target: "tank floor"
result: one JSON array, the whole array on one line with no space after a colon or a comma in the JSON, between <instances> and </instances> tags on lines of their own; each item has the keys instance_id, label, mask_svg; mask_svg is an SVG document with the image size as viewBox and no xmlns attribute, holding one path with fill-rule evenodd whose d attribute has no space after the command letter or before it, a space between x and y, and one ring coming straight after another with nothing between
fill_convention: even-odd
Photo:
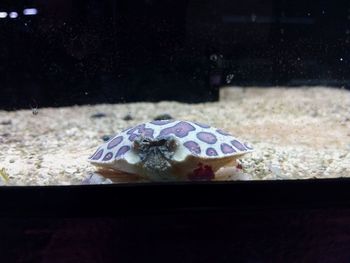
<instances>
[{"instance_id":1,"label":"tank floor","mask_svg":"<svg viewBox=\"0 0 350 263\"><path fill-rule=\"evenodd\" d=\"M255 149L254 153L245 155L240 161L242 172L254 180L350 177L350 92L342 89L320 87L306 88L252 88L229 87L220 90L220 101L212 103L188 104L173 102L87 105L60 108L38 108L37 114L33 114L32 110L0 111L0 174L8 176L9 180L0 180L1 184L18 185L60 185L79 184L94 172L95 168L87 162L87 159L103 141L101 137L113 135L130 126L151 120L160 114L169 114L174 118L202 122L228 131L237 137L252 144Z\"/></svg>"}]
</instances>

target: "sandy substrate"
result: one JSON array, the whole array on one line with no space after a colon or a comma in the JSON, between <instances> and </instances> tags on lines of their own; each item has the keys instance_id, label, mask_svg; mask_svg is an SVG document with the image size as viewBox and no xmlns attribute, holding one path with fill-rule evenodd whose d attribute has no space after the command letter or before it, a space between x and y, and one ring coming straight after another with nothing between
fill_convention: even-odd
<instances>
[{"instance_id":1,"label":"sandy substrate","mask_svg":"<svg viewBox=\"0 0 350 263\"><path fill-rule=\"evenodd\" d=\"M158 115L168 113L174 118L202 122L227 130L237 137L252 144L256 151L239 160L243 168L243 173L256 180L277 179L295 179L341 177L350 177L350 91L320 87L291 89L277 88L264 89L231 87L221 90L219 103L187 104L174 102L142 103L66 107L62 108L40 108L35 116L30 109L10 112L0 111L0 183L12 185L57 185L79 184L96 170L86 160L103 141L103 135L112 135L127 127L151 120ZM105 117L91 118L92 114L103 113ZM132 118L130 121L122 119L129 114Z\"/></svg>"}]
</instances>

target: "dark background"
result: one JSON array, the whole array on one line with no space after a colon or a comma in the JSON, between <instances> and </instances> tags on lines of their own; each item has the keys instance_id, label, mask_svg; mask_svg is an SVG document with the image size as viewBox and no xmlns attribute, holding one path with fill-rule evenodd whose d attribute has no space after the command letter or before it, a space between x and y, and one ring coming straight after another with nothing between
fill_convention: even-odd
<instances>
[{"instance_id":1,"label":"dark background","mask_svg":"<svg viewBox=\"0 0 350 263\"><path fill-rule=\"evenodd\" d=\"M0 262L94 263L109 262L228 262L266 263L273 262L310 262L329 263L350 262L350 178L345 178L331 179L211 182L151 183L66 186L1 187L0 196L1 203L0 218Z\"/></svg>"},{"instance_id":2,"label":"dark background","mask_svg":"<svg viewBox=\"0 0 350 263\"><path fill-rule=\"evenodd\" d=\"M346 1L271 0L267 1L249 0L244 1L212 0L161 0L118 1L108 0L50 0L24 1L2 0L0 4L0 11L16 11L20 14L16 19L6 18L0 20L0 108L11 109L93 103L112 103L116 102L174 100L193 102L217 100L219 85L255 85L259 86L280 85L294 86L305 85L324 85L348 87L349 79L350 4ZM40 12L35 16L24 16L21 11L26 7L36 7Z\"/></svg>"}]
</instances>

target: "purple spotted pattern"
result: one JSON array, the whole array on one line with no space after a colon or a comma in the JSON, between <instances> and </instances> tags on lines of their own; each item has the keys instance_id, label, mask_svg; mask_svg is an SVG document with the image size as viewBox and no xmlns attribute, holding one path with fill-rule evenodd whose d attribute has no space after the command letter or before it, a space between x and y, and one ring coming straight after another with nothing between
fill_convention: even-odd
<instances>
[{"instance_id":1,"label":"purple spotted pattern","mask_svg":"<svg viewBox=\"0 0 350 263\"><path fill-rule=\"evenodd\" d=\"M92 154L92 155L88 157L88 159L92 159L94 155L98 152L99 148Z\"/></svg>"},{"instance_id":2,"label":"purple spotted pattern","mask_svg":"<svg viewBox=\"0 0 350 263\"><path fill-rule=\"evenodd\" d=\"M211 144L215 144L217 141L217 139L215 135L209 132L198 132L200 133L196 133L198 134L196 135L198 139L206 143Z\"/></svg>"},{"instance_id":3,"label":"purple spotted pattern","mask_svg":"<svg viewBox=\"0 0 350 263\"><path fill-rule=\"evenodd\" d=\"M249 150L253 150L253 147L252 147L246 142L245 141L244 146Z\"/></svg>"},{"instance_id":4,"label":"purple spotted pattern","mask_svg":"<svg viewBox=\"0 0 350 263\"><path fill-rule=\"evenodd\" d=\"M130 150L130 146L125 145L121 147L118 151L115 156L115 158L118 158L122 156L127 152Z\"/></svg>"},{"instance_id":5,"label":"purple spotted pattern","mask_svg":"<svg viewBox=\"0 0 350 263\"><path fill-rule=\"evenodd\" d=\"M190 131L194 131L195 129L195 127L190 124L182 121L171 127L165 128L162 130L160 132L158 136L159 137L165 136L170 134L174 134L176 136L180 138L186 137L188 135Z\"/></svg>"},{"instance_id":6,"label":"purple spotted pattern","mask_svg":"<svg viewBox=\"0 0 350 263\"><path fill-rule=\"evenodd\" d=\"M146 128L146 124L141 124L135 127L126 129L123 134L116 137L107 142L105 148L100 147L96 151L89 159L94 160L108 161L113 159L113 154L115 159L123 158L126 153L131 150L131 145L130 141L134 141L138 137L142 135L149 138L154 138L154 133L159 130L160 130L159 134L157 138L173 135L179 138L184 138L182 141L185 148L189 150L192 154L197 156L201 154L211 157L233 154L239 151L245 152L254 149L246 142L242 143L234 138L228 133L220 129L215 129L215 131L209 130L210 126L205 124L182 121L170 125L172 127L161 127L161 126L175 121L173 120L159 120L150 122L151 124L160 126L159 127L151 128ZM188 139L193 136L195 137L200 141ZM224 138L219 135L231 136L231 138L228 137ZM187 137L192 131L193 133L191 136ZM122 144L123 140L127 145ZM200 130L198 127L204 128Z\"/></svg>"},{"instance_id":7,"label":"purple spotted pattern","mask_svg":"<svg viewBox=\"0 0 350 263\"><path fill-rule=\"evenodd\" d=\"M183 144L183 145L194 154L198 155L199 154L201 153L201 149L198 143L197 143L193 141L188 141Z\"/></svg>"},{"instance_id":8,"label":"purple spotted pattern","mask_svg":"<svg viewBox=\"0 0 350 263\"><path fill-rule=\"evenodd\" d=\"M131 134L132 134L136 131L140 131L138 130L143 129L145 128L145 124L142 124L138 125L134 127L129 129L126 133L130 135Z\"/></svg>"},{"instance_id":9,"label":"purple spotted pattern","mask_svg":"<svg viewBox=\"0 0 350 263\"><path fill-rule=\"evenodd\" d=\"M233 149L233 147L225 143L223 143L220 145L221 151L225 154L229 154L237 151Z\"/></svg>"},{"instance_id":10,"label":"purple spotted pattern","mask_svg":"<svg viewBox=\"0 0 350 263\"><path fill-rule=\"evenodd\" d=\"M107 145L107 149L110 149L115 147L121 143L123 139L123 136L119 136L115 138L110 141Z\"/></svg>"},{"instance_id":11,"label":"purple spotted pattern","mask_svg":"<svg viewBox=\"0 0 350 263\"><path fill-rule=\"evenodd\" d=\"M223 130L219 129L217 129L216 132L222 135L226 136L230 136L232 135L227 132Z\"/></svg>"},{"instance_id":12,"label":"purple spotted pattern","mask_svg":"<svg viewBox=\"0 0 350 263\"><path fill-rule=\"evenodd\" d=\"M132 129L134 127L130 127L130 126L122 130L122 132L125 132Z\"/></svg>"},{"instance_id":13,"label":"purple spotted pattern","mask_svg":"<svg viewBox=\"0 0 350 263\"><path fill-rule=\"evenodd\" d=\"M194 122L196 125L202 128L210 128L210 125L205 124L196 122Z\"/></svg>"},{"instance_id":14,"label":"purple spotted pattern","mask_svg":"<svg viewBox=\"0 0 350 263\"><path fill-rule=\"evenodd\" d=\"M232 140L231 143L234 147L241 151L245 151L247 150L243 144L236 140Z\"/></svg>"},{"instance_id":15,"label":"purple spotted pattern","mask_svg":"<svg viewBox=\"0 0 350 263\"><path fill-rule=\"evenodd\" d=\"M174 122L174 120L154 120L156 121L152 121L149 123L156 125L161 125L159 126L163 125L167 125L166 124Z\"/></svg>"},{"instance_id":16,"label":"purple spotted pattern","mask_svg":"<svg viewBox=\"0 0 350 263\"><path fill-rule=\"evenodd\" d=\"M145 137L152 138L153 138L153 136L154 130L150 128L146 128L145 125L146 124L141 124L127 131L127 135L128 133L130 135L128 139L131 141L133 141L138 137L141 135Z\"/></svg>"},{"instance_id":17,"label":"purple spotted pattern","mask_svg":"<svg viewBox=\"0 0 350 263\"><path fill-rule=\"evenodd\" d=\"M213 148L209 147L208 149L207 147L206 154L209 156L217 156L218 155L217 151Z\"/></svg>"},{"instance_id":18,"label":"purple spotted pattern","mask_svg":"<svg viewBox=\"0 0 350 263\"><path fill-rule=\"evenodd\" d=\"M103 161L107 161L111 159L112 159L113 155L113 153L112 152L108 152L104 157L102 160Z\"/></svg>"},{"instance_id":19,"label":"purple spotted pattern","mask_svg":"<svg viewBox=\"0 0 350 263\"><path fill-rule=\"evenodd\" d=\"M103 153L103 149L99 149L101 150L97 150L95 154L93 155L91 159L93 160L97 160L101 158L99 157L101 157Z\"/></svg>"}]
</instances>

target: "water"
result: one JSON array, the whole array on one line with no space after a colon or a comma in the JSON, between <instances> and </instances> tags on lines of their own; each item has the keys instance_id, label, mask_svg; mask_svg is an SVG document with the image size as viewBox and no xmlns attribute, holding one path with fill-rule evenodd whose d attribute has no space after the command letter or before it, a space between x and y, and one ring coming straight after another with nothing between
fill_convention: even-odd
<instances>
[{"instance_id":1,"label":"water","mask_svg":"<svg viewBox=\"0 0 350 263\"><path fill-rule=\"evenodd\" d=\"M79 2L58 4L53 2L11 5L4 3L0 8L0 26L2 34L0 45L0 141L2 148L0 155L0 185L67 185L88 183L87 178L93 177L91 183L106 182L124 183L150 180L118 171L104 176L86 160L99 146L127 128L157 119L176 119L204 123L227 131L237 137L252 144L255 151L240 157L221 177L217 175L214 180L275 180L348 177L350 173L350 140L349 54L348 4L322 3L316 5L300 2L233 3L222 0L215 2L204 0L200 4L195 1L172 2L141 1L136 4L119 1Z\"/></svg>"}]
</instances>

